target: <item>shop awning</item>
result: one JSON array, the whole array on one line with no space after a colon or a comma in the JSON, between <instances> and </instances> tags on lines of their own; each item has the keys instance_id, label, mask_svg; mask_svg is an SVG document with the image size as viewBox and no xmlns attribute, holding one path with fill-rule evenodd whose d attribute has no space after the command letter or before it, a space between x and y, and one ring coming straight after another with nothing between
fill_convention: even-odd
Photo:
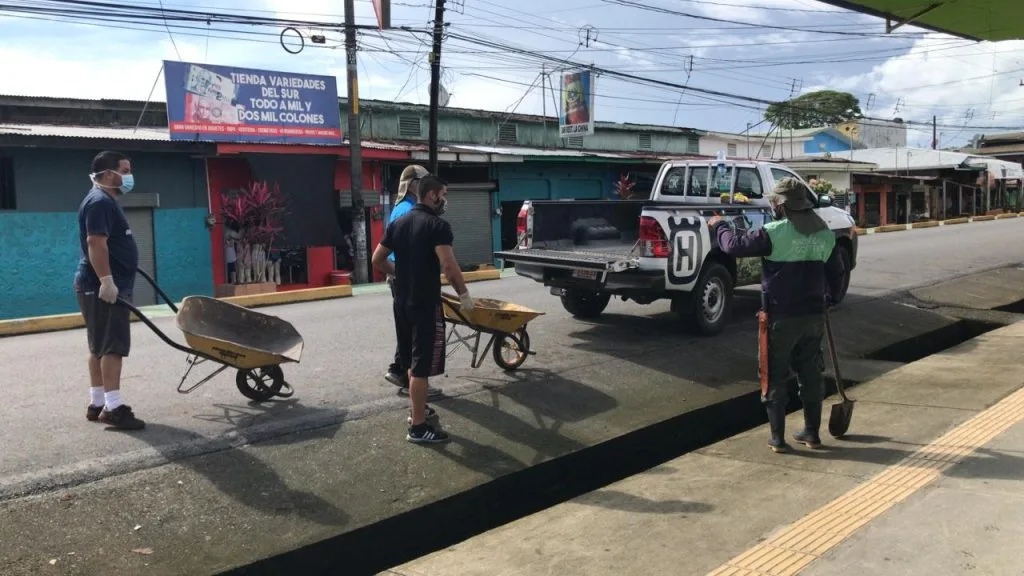
<instances>
[{"instance_id":1,"label":"shop awning","mask_svg":"<svg viewBox=\"0 0 1024 576\"><path fill-rule=\"evenodd\" d=\"M907 24L972 40L1000 41L1005 40L1024 39L1024 28L1020 25L1024 20L1024 2L1017 0L818 0L823 3L885 19L887 33Z\"/></svg>"}]
</instances>

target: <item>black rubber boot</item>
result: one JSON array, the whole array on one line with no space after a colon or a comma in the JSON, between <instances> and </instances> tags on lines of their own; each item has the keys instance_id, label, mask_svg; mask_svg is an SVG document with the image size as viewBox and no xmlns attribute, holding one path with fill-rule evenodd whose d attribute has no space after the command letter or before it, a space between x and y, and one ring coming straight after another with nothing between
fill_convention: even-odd
<instances>
[{"instance_id":1,"label":"black rubber boot","mask_svg":"<svg viewBox=\"0 0 1024 576\"><path fill-rule=\"evenodd\" d=\"M805 425L804 430L794 435L794 439L810 448L815 449L820 448L822 444L820 438L819 432L821 419L822 405L821 401L815 403L805 404L803 410Z\"/></svg>"},{"instance_id":2,"label":"black rubber boot","mask_svg":"<svg viewBox=\"0 0 1024 576\"><path fill-rule=\"evenodd\" d=\"M768 444L774 453L784 453L789 452L792 448L785 442L785 419L786 415L785 408L785 404L774 402L769 402L766 407L770 424L771 436Z\"/></svg>"}]
</instances>

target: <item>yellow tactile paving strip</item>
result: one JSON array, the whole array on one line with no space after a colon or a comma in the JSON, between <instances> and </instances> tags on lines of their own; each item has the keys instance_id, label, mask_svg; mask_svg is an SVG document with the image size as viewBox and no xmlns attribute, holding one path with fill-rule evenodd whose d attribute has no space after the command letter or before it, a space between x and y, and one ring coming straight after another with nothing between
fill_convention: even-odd
<instances>
[{"instance_id":1,"label":"yellow tactile paving strip","mask_svg":"<svg viewBox=\"0 0 1024 576\"><path fill-rule=\"evenodd\" d=\"M937 478L946 471L1024 418L1024 388L1022 388L866 482L799 520L782 532L750 549L711 572L708 576L794 576L862 527Z\"/></svg>"}]
</instances>

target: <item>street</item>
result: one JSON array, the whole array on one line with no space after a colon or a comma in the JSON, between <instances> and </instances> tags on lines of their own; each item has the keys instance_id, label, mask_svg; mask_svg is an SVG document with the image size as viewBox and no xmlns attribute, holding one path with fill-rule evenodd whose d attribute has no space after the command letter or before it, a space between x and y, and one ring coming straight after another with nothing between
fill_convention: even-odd
<instances>
[{"instance_id":1,"label":"street","mask_svg":"<svg viewBox=\"0 0 1024 576\"><path fill-rule=\"evenodd\" d=\"M306 341L302 364L284 366L286 378L297 390L293 399L252 406L235 389L233 372L224 373L189 395L178 394L174 389L185 367L184 356L162 343L142 323L133 325L134 350L125 365L123 388L128 403L150 424L146 431L136 434L110 432L84 419L87 390L83 330L24 336L0 341L5 366L14 379L2 410L7 436L0 466L0 496L7 497L161 464L167 460L207 452L234 443L256 442L293 431L405 409L407 400L382 378L394 347L390 297L384 292L351 298L262 309L292 322ZM542 285L517 277L471 285L471 294L515 302L547 313L529 325L536 354L515 374L504 375L488 357L477 371L469 368L469 354L461 349L449 359L449 376L432 382L450 396L466 395L490 387L539 380L586 381L587 387L615 390L648 373L670 382L680 378L702 382L707 392L745 386L755 349L743 333L751 328L756 301L749 288L739 291L731 327L717 339L704 339L682 336L666 300L646 307L614 300L605 315L593 323L572 319ZM854 274L848 305L866 298L1020 261L1024 225L1017 219L860 237L859 265ZM582 384L532 389L535 396L583 394ZM173 338L182 338L170 317L156 321ZM605 411L614 407L608 400L594 399ZM401 425L391 433L403 434Z\"/></svg>"},{"instance_id":2,"label":"street","mask_svg":"<svg viewBox=\"0 0 1024 576\"><path fill-rule=\"evenodd\" d=\"M173 390L185 360L140 325L134 325L135 355L127 364L126 397L149 424L142 433L120 433L85 421L82 331L15 337L0 344L20 383L2 409L8 437L0 470L0 513L11 521L0 527L0 560L14 574L36 574L48 559L62 558L67 574L91 574L101 567L113 574L214 573L293 551L320 566L397 563L444 547L461 514L485 522L481 506L507 506L501 514L516 513L517 499L473 496L498 481L601 445L660 423L728 404L755 391L755 290L740 290L731 325L719 336L707 339L685 336L665 302L646 307L618 302L592 323L572 319L541 285L514 277L470 286L473 294L513 301L548 313L531 324L531 340L537 351L517 373L503 374L489 359L474 373L464 350L451 357L449 377L436 379L449 397L433 402L454 441L436 450L408 444L404 439L407 400L381 378L392 350L389 295L382 292L345 299L263 309L293 322L308 343L301 365L284 367L297 396L259 406L248 404L225 374L187 397ZM848 301L832 313L845 378L862 381L902 366L864 358L876 350L956 325L955 318L881 298L889 285L904 288L1001 265L1019 264L1024 227L1018 220L863 237L860 265ZM401 526L406 538L438 521L446 527L397 550L386 542L397 525L380 521L411 512ZM922 275L928 255L955 252L964 265ZM954 283L930 295L936 302L960 296L962 290ZM995 272L981 274L978 286L1000 282ZM1022 299L1020 289L1004 296L995 306ZM1012 267L1006 275L1019 286L1020 271ZM102 548L91 546L100 532L107 535ZM165 317L159 323L174 334L173 320ZM679 432L692 437L698 427ZM153 548L154 555L131 552Z\"/></svg>"}]
</instances>

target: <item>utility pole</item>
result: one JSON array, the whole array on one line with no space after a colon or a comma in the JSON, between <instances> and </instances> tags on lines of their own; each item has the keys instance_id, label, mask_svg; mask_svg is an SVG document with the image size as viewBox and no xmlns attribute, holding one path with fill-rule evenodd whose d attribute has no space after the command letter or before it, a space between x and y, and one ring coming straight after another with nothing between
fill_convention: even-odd
<instances>
[{"instance_id":1,"label":"utility pole","mask_svg":"<svg viewBox=\"0 0 1024 576\"><path fill-rule=\"evenodd\" d=\"M362 192L361 156L359 110L356 32L354 18L354 0L344 0L345 18L345 37L347 68L348 133L350 144L350 184L353 214L353 229L355 236L355 282L362 285L369 280L366 228L365 207Z\"/></svg>"},{"instance_id":2,"label":"utility pole","mask_svg":"<svg viewBox=\"0 0 1024 576\"><path fill-rule=\"evenodd\" d=\"M429 163L428 170L437 177L438 165L438 107L440 75L440 64L444 22L445 0L436 0L432 51L430 56L431 68L430 102L429 125ZM346 0L349 4L353 0Z\"/></svg>"},{"instance_id":3,"label":"utility pole","mask_svg":"<svg viewBox=\"0 0 1024 576\"><path fill-rule=\"evenodd\" d=\"M936 115L933 115L933 131L932 148L933 150L937 148L937 119Z\"/></svg>"}]
</instances>

